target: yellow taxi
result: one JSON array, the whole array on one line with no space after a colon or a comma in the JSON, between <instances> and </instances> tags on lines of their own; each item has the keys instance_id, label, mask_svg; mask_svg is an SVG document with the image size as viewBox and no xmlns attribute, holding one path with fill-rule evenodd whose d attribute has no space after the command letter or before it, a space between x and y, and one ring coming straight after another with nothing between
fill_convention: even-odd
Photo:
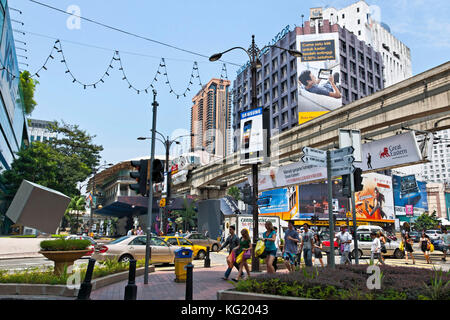
<instances>
[{"instance_id":1,"label":"yellow taxi","mask_svg":"<svg viewBox=\"0 0 450 320\"><path fill-rule=\"evenodd\" d=\"M163 236L162 239L168 243L175 246L185 247L190 249L193 250L193 255L194 259L199 259L201 260L205 258L207 249L206 247L193 244L191 241L182 237L172 236Z\"/></svg>"}]
</instances>

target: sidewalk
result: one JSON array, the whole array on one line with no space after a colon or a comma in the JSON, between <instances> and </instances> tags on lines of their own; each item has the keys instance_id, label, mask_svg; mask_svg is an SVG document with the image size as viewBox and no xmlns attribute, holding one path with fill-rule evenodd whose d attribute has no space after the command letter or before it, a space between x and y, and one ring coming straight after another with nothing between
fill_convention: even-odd
<instances>
[{"instance_id":1,"label":"sidewalk","mask_svg":"<svg viewBox=\"0 0 450 320\"><path fill-rule=\"evenodd\" d=\"M174 270L170 271L159 271L149 274L148 283L146 286L144 283L144 276L140 276L136 278L137 292L137 300L185 300L186 283L178 283L174 281L175 277ZM235 287L222 279L227 266L214 266L210 268L194 267L193 272L193 300L217 300L217 291L229 289ZM92 300L124 300L125 287L128 282L127 280L112 285L101 288L92 292L91 297ZM237 275L237 271L233 270L230 278Z\"/></svg>"}]
</instances>

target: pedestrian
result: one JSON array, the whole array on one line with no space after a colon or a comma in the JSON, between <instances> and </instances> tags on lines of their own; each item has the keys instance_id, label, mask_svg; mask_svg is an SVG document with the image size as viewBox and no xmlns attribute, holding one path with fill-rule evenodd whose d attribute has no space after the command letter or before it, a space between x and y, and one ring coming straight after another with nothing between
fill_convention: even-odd
<instances>
[{"instance_id":1,"label":"pedestrian","mask_svg":"<svg viewBox=\"0 0 450 320\"><path fill-rule=\"evenodd\" d=\"M426 235L425 231L422 231L422 234L420 240L421 249L424 254L427 264L431 264L430 253L430 247L431 243L428 235Z\"/></svg>"},{"instance_id":2,"label":"pedestrian","mask_svg":"<svg viewBox=\"0 0 450 320\"><path fill-rule=\"evenodd\" d=\"M442 227L443 236L442 234L443 245L442 243L443 248L443 252L444 256L442 259L444 261L446 261L446 258L447 252L450 248L450 235L446 227L444 227L443 229Z\"/></svg>"},{"instance_id":3,"label":"pedestrian","mask_svg":"<svg viewBox=\"0 0 450 320\"><path fill-rule=\"evenodd\" d=\"M406 228L404 235L404 239L403 239L405 251L406 264L408 264L408 253L410 254L413 261L413 264L415 264L415 259L413 253L414 251L412 247L413 243L413 239L410 237L408 228L407 230Z\"/></svg>"},{"instance_id":4,"label":"pedestrian","mask_svg":"<svg viewBox=\"0 0 450 320\"><path fill-rule=\"evenodd\" d=\"M139 226L136 232L137 235L143 235L144 233L141 227Z\"/></svg>"},{"instance_id":5,"label":"pedestrian","mask_svg":"<svg viewBox=\"0 0 450 320\"><path fill-rule=\"evenodd\" d=\"M251 242L249 234L247 229L244 228L241 232L241 236L242 236L239 240L239 245L233 249L236 258L237 257L242 253L240 252L246 251L250 249ZM247 262L247 258L245 258L245 252L243 257L239 264L239 270L237 278L231 280L235 281L239 281L241 278L241 274L242 276L244 267L248 275L248 277L250 277L250 273L249 268Z\"/></svg>"},{"instance_id":6,"label":"pedestrian","mask_svg":"<svg viewBox=\"0 0 450 320\"><path fill-rule=\"evenodd\" d=\"M379 238L381 247L380 252L380 254L381 260L385 261L383 255L387 253L386 244L387 241L385 236L380 229L377 233L377 237Z\"/></svg>"},{"instance_id":7,"label":"pedestrian","mask_svg":"<svg viewBox=\"0 0 450 320\"><path fill-rule=\"evenodd\" d=\"M274 229L276 233L276 239L275 243L277 252L278 253L280 246L280 240L278 234L278 230L276 226L274 226ZM276 255L275 258L273 262L273 266L275 271L276 272L278 268L277 265L278 258Z\"/></svg>"},{"instance_id":8,"label":"pedestrian","mask_svg":"<svg viewBox=\"0 0 450 320\"><path fill-rule=\"evenodd\" d=\"M340 240L339 241L339 249L341 253L340 265L341 264L350 264L352 263L349 257L350 256L350 252L352 240L352 237L348 231L347 233L346 226L341 226L341 232L336 235L336 239ZM330 249L331 247L331 242L330 244Z\"/></svg>"},{"instance_id":9,"label":"pedestrian","mask_svg":"<svg viewBox=\"0 0 450 320\"><path fill-rule=\"evenodd\" d=\"M127 232L127 236L130 236L134 235L134 228L133 227Z\"/></svg>"},{"instance_id":10,"label":"pedestrian","mask_svg":"<svg viewBox=\"0 0 450 320\"><path fill-rule=\"evenodd\" d=\"M218 251L220 251L224 249L224 248L228 246L228 250L229 254L227 257L227 261L228 267L224 275L223 280L228 280L231 272L233 268L233 265L239 272L239 264L236 263L234 254L233 249L239 246L239 239L237 235L235 233L235 226L233 225L229 227L229 231L230 235L228 236L226 240L219 249Z\"/></svg>"},{"instance_id":11,"label":"pedestrian","mask_svg":"<svg viewBox=\"0 0 450 320\"><path fill-rule=\"evenodd\" d=\"M265 226L266 230L267 231L263 233L263 239L265 242L265 249L264 253L265 257L265 261L267 268L267 273L274 273L275 271L273 266L273 262L276 257L276 251L277 253L275 241L276 243L276 233L273 226L272 222L268 221L266 221Z\"/></svg>"},{"instance_id":12,"label":"pedestrian","mask_svg":"<svg viewBox=\"0 0 450 320\"><path fill-rule=\"evenodd\" d=\"M381 257L381 244L379 236L376 232L372 232L371 235L372 240L371 251L371 256L370 263L373 264L375 258L377 258L379 262L380 262L384 265L385 264Z\"/></svg>"},{"instance_id":13,"label":"pedestrian","mask_svg":"<svg viewBox=\"0 0 450 320\"><path fill-rule=\"evenodd\" d=\"M322 252L322 243L320 239L320 237L318 233L315 233L313 239L313 247L314 251L313 264L314 266L314 258L319 259L319 261L322 267L324 267Z\"/></svg>"},{"instance_id":14,"label":"pedestrian","mask_svg":"<svg viewBox=\"0 0 450 320\"><path fill-rule=\"evenodd\" d=\"M295 229L292 221L288 221L288 228L285 233L284 243L282 255L287 269L291 272L295 271L295 265L298 248L298 243L301 241L298 233Z\"/></svg>"},{"instance_id":15,"label":"pedestrian","mask_svg":"<svg viewBox=\"0 0 450 320\"><path fill-rule=\"evenodd\" d=\"M300 247L300 251L303 251L303 256L305 261L305 265L308 266L312 266L312 258L313 238L313 233L309 230L309 226L305 223L303 226L304 230Z\"/></svg>"}]
</instances>

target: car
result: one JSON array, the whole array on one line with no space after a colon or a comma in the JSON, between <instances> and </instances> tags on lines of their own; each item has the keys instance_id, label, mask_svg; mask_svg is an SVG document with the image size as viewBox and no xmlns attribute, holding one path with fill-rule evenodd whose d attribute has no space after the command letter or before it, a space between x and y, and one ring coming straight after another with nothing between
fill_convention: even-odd
<instances>
[{"instance_id":1,"label":"car","mask_svg":"<svg viewBox=\"0 0 450 320\"><path fill-rule=\"evenodd\" d=\"M430 229L432 230L427 230L426 229L425 234L429 236L430 240L437 240L442 238L442 231L440 230L434 229Z\"/></svg>"},{"instance_id":2,"label":"car","mask_svg":"<svg viewBox=\"0 0 450 320\"><path fill-rule=\"evenodd\" d=\"M322 232L318 234L322 240L322 250L326 253L328 253L330 250L330 243L329 238L330 240L329 233L327 232ZM339 255L339 246L337 241L334 241L335 253L335 255Z\"/></svg>"},{"instance_id":3,"label":"car","mask_svg":"<svg viewBox=\"0 0 450 320\"><path fill-rule=\"evenodd\" d=\"M70 239L74 239L87 240L91 242L91 245L89 246L89 250L91 250L84 256L81 258L91 257L95 250L98 246L98 244L92 237L86 236L74 235L70 235L64 238L68 240Z\"/></svg>"},{"instance_id":4,"label":"car","mask_svg":"<svg viewBox=\"0 0 450 320\"><path fill-rule=\"evenodd\" d=\"M170 236L163 236L162 239L168 243L172 245L189 248L193 251L193 255L195 259L203 260L206 256L207 249L206 247L193 244L191 241L182 237Z\"/></svg>"},{"instance_id":5,"label":"car","mask_svg":"<svg viewBox=\"0 0 450 320\"><path fill-rule=\"evenodd\" d=\"M124 262L132 260L140 260L145 258L146 248L146 235L135 235L133 236L124 236L101 246L96 249L92 257L98 261L104 261L108 259L117 259L121 262ZM150 237L151 256L150 263L155 264L165 264L163 263L174 264L175 250L180 249L181 247L172 245L166 242L160 237Z\"/></svg>"},{"instance_id":6,"label":"car","mask_svg":"<svg viewBox=\"0 0 450 320\"><path fill-rule=\"evenodd\" d=\"M371 232L367 232L357 232L358 242L358 251L357 253L354 247L354 240L352 240L350 251L353 259L358 253L358 258L365 256L371 256L371 248L373 239L371 237ZM400 247L400 241L394 241L388 238L385 245L387 252L382 255L385 256L392 256L398 259L404 258L404 252L400 250L399 245Z\"/></svg>"},{"instance_id":7,"label":"car","mask_svg":"<svg viewBox=\"0 0 450 320\"><path fill-rule=\"evenodd\" d=\"M420 241L421 233L420 233L416 231L410 231L409 236L410 234L411 240L412 238L415 243L416 243Z\"/></svg>"},{"instance_id":8,"label":"car","mask_svg":"<svg viewBox=\"0 0 450 320\"><path fill-rule=\"evenodd\" d=\"M382 227L373 225L362 225L357 227L357 232L376 232L380 231L384 233L384 231Z\"/></svg>"},{"instance_id":9,"label":"car","mask_svg":"<svg viewBox=\"0 0 450 320\"><path fill-rule=\"evenodd\" d=\"M208 247L209 247L211 251L217 252L220 247L220 242L216 240L209 238L204 235L200 233L191 233L187 235L183 238L190 240L193 243L197 245Z\"/></svg>"}]
</instances>

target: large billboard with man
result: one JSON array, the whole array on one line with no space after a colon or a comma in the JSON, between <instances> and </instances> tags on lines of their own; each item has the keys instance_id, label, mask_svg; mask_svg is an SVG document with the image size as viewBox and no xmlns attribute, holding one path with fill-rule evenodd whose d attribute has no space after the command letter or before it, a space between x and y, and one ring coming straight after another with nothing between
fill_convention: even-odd
<instances>
[{"instance_id":1,"label":"large billboard with man","mask_svg":"<svg viewBox=\"0 0 450 320\"><path fill-rule=\"evenodd\" d=\"M298 91L299 123L304 123L332 110L334 110L342 106L342 97L340 89L340 66L339 43L338 33L326 33L320 34L297 35L297 42L302 53L302 57L297 58L297 70L299 87Z\"/></svg>"}]
</instances>

